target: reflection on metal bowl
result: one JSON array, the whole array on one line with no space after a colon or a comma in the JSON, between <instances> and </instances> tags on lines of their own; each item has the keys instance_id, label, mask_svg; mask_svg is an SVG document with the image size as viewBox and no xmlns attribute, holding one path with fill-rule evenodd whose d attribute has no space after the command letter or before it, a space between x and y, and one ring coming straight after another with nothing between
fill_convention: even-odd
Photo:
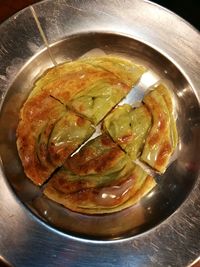
<instances>
[{"instance_id":1,"label":"reflection on metal bowl","mask_svg":"<svg viewBox=\"0 0 200 267\"><path fill-rule=\"evenodd\" d=\"M3 204L1 224L4 233L2 239L4 244L9 245L13 242L20 248L20 254L35 243L39 244L33 250L33 254L39 253L38 259L33 263L26 265L11 251L1 247L3 256L17 266L59 266L65 265L82 266L106 266L110 261L112 266L183 266L193 261L198 254L200 245L196 236L200 229L197 220L200 216L199 201L197 197L199 180L198 176L200 163L199 152L200 117L198 82L197 75L199 63L196 58L199 52L199 47L194 47L195 52L189 48L194 38L200 44L198 33L179 18L163 9L148 2L136 1L125 1L121 8L126 12L126 16L115 3L108 3L104 0L101 5L87 1L78 3L61 1L45 1L23 11L1 26L0 33L7 32L16 43L16 51L12 40L8 46L8 37L4 36L0 44L2 48L6 43L9 56L1 50L0 55L3 59L0 64L0 79L5 81L0 86L0 90L8 93L3 97L0 124L0 147L2 164L0 182L2 188L0 199ZM84 215L70 211L44 197L40 188L34 185L26 178L17 152L15 131L18 123L19 111L29 92L34 82L47 68L52 67L55 62L60 63L69 59L75 59L94 48L102 49L105 53L119 54L131 58L149 68L173 89L177 120L177 124L179 136L179 145L176 152L176 157L167 170L165 174L160 177L157 186L137 204L120 212L107 215ZM173 38L187 38L182 43L178 43L177 39L168 41L169 33L172 37L175 32L173 28L168 31L166 27L169 16L171 23L184 30ZM75 260L77 250L84 252L85 262L80 259ZM53 256L41 255L41 250L47 247ZM190 247L191 252L185 257L183 244ZM122 260L116 263L112 258L126 258L126 264ZM89 253L94 253L95 257L90 258L90 265L87 259ZM153 14L157 14L162 23L153 19ZM27 258L27 264L33 258L28 251ZM178 263L174 264L177 259L175 249L179 250ZM9 239L9 232L14 236L14 241ZM54 13L51 20L49 11ZM185 52L190 59L185 60ZM43 29L46 37L40 33ZM65 11L69 15L66 20ZM23 25L26 17L27 24ZM195 64L190 60L197 60Z\"/></svg>"}]
</instances>

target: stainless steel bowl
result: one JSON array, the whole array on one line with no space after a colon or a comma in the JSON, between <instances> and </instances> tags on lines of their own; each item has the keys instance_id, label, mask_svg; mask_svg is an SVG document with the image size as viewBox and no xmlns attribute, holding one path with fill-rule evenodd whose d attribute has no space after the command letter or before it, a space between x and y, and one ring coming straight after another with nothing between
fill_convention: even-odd
<instances>
[{"instance_id":1,"label":"stainless steel bowl","mask_svg":"<svg viewBox=\"0 0 200 267\"><path fill-rule=\"evenodd\" d=\"M176 15L150 2L142 1L82 1L51 0L38 3L18 13L0 26L0 88L2 95L2 105L0 121L0 149L1 153L0 194L1 207L0 230L0 250L4 258L15 266L151 266L185 266L193 261L200 253L199 223L200 217L200 179L199 175L200 163L200 107L199 72L200 66L200 38L197 31ZM151 69L173 89L176 106L178 131L180 139L175 160L158 182L157 187L138 204L121 212L108 215L94 216L83 215L69 211L47 199L42 194L41 189L33 185L25 176L17 153L15 133L18 121L19 111L35 80L48 68L69 58L75 59L93 48L99 48L108 53L122 54L144 64Z\"/></svg>"}]
</instances>

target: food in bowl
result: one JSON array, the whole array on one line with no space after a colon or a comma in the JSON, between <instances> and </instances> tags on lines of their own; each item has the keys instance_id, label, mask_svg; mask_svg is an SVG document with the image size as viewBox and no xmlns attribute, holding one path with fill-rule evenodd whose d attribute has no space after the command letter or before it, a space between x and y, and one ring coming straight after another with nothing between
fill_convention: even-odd
<instances>
[{"instance_id":1,"label":"food in bowl","mask_svg":"<svg viewBox=\"0 0 200 267\"><path fill-rule=\"evenodd\" d=\"M33 89L20 112L20 119L17 130L17 148L26 176L37 185L41 186L45 184L43 192L49 198L76 212L88 214L98 214L115 212L131 206L137 202L156 185L155 179L134 161L140 159L157 171L164 172L169 162L171 156L177 144L177 136L176 125L173 114L172 98L168 89L161 84L148 93L139 107L133 109L130 105L116 106L128 93L137 82L146 70L144 66L136 64L130 60L117 56L105 55L95 57L81 58L75 61L65 63L47 70L36 82ZM102 134L90 141L75 154L73 154L94 132L97 125L103 121Z\"/></svg>"}]
</instances>

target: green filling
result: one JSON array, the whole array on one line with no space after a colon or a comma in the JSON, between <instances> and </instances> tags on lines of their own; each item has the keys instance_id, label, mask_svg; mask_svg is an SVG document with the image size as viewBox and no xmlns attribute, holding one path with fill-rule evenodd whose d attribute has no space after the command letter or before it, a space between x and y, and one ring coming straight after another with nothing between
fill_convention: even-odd
<instances>
[{"instance_id":1,"label":"green filling","mask_svg":"<svg viewBox=\"0 0 200 267\"><path fill-rule=\"evenodd\" d=\"M110 135L115 142L116 142L128 153L132 160L134 160L141 154L144 144L147 135L151 126L151 115L143 104L140 108L133 109L130 105L124 105L114 109L112 113L108 115L104 122L104 128Z\"/></svg>"},{"instance_id":2,"label":"green filling","mask_svg":"<svg viewBox=\"0 0 200 267\"><path fill-rule=\"evenodd\" d=\"M62 167L55 175L53 179L61 177L65 180L66 183L77 183L82 182L82 189L87 188L96 188L106 186L115 181L119 181L129 175L133 169L134 165L126 154L117 147L111 140L107 139L106 140L111 142L104 145L102 141L105 136L100 136L88 142L76 155L75 154L72 158L68 158L65 163ZM114 149L117 152L107 166L105 159L109 160L108 156ZM102 166L101 170L98 166Z\"/></svg>"},{"instance_id":3,"label":"green filling","mask_svg":"<svg viewBox=\"0 0 200 267\"><path fill-rule=\"evenodd\" d=\"M110 72L120 79L124 84L126 84L130 87L137 83L142 74L146 71L145 67L135 64L131 61L126 59L115 56L109 55L111 56L105 56L93 58L94 57L83 59L82 60L82 61L92 65L92 66L97 67Z\"/></svg>"},{"instance_id":4,"label":"green filling","mask_svg":"<svg viewBox=\"0 0 200 267\"><path fill-rule=\"evenodd\" d=\"M75 96L72 101L69 102L68 105L70 107L78 113L81 114L86 117L90 120L96 125L99 121L101 121L108 112L123 98L124 94L120 84L118 85L112 85L108 82L104 80L97 80L91 87L87 88L82 92L82 91L76 95Z\"/></svg>"},{"instance_id":5,"label":"green filling","mask_svg":"<svg viewBox=\"0 0 200 267\"><path fill-rule=\"evenodd\" d=\"M141 159L148 164L153 168L163 173L165 170L170 159L170 157L174 150L177 145L178 139L176 124L173 115L173 108L170 94L167 88L161 84L148 94L144 98L144 102L152 114L153 120L153 125L150 131L147 139L145 144Z\"/></svg>"},{"instance_id":6,"label":"green filling","mask_svg":"<svg viewBox=\"0 0 200 267\"><path fill-rule=\"evenodd\" d=\"M103 213L109 210L110 213L130 206L136 202L135 194L141 189L148 176L146 172L139 166L133 163L125 153L121 151L121 153L117 159L107 168L103 169L99 172L91 172L89 171L83 175L77 174L70 168L70 164L66 163L52 178L50 182L49 182L45 191L48 196L48 186L51 186L61 194L63 194L65 205L70 207L72 201L73 209L81 209L82 212ZM86 145L94 149L94 153L84 161L84 158L81 162L86 165L93 160L95 161L97 158L102 159L102 156L106 154L109 150L111 151L117 147L113 144L103 146L103 149L99 147L102 139L102 135ZM114 195L117 191L120 199L118 202L112 201L108 206L107 200L102 199L103 194L112 194L112 191ZM84 153L80 151L81 156L85 157ZM76 195L76 200L72 200L74 195ZM123 194L128 194L124 199ZM152 187L150 188L145 189L149 191ZM86 150L85 146L82 150ZM70 159L66 160L70 162ZM79 199L79 193L81 197Z\"/></svg>"},{"instance_id":7,"label":"green filling","mask_svg":"<svg viewBox=\"0 0 200 267\"><path fill-rule=\"evenodd\" d=\"M67 157L75 150L86 140L91 136L94 131L94 128L89 121L76 115L76 114L70 111L67 111L65 115L56 123L52 131L49 139L48 146L49 156L52 163L57 166L60 166Z\"/></svg>"},{"instance_id":8,"label":"green filling","mask_svg":"<svg viewBox=\"0 0 200 267\"><path fill-rule=\"evenodd\" d=\"M170 128L171 136L170 134L171 140L171 141L173 149L175 149L177 145L178 141L178 134L175 120L173 114L173 105L171 96L169 90L162 84L160 84L156 89L162 96L164 99L168 109L170 117Z\"/></svg>"},{"instance_id":9,"label":"green filling","mask_svg":"<svg viewBox=\"0 0 200 267\"><path fill-rule=\"evenodd\" d=\"M121 170L120 168L119 170L119 166L114 166L116 167L111 169L106 173L92 174L81 176L77 174L76 174L65 167L64 166L57 172L53 178L53 179L61 177L64 177L66 183L77 183L82 182L82 186L81 190L87 188L97 188L105 186L109 186L110 184L111 183L115 181L119 181L130 173L133 168L133 166L131 162L126 162Z\"/></svg>"},{"instance_id":10,"label":"green filling","mask_svg":"<svg viewBox=\"0 0 200 267\"><path fill-rule=\"evenodd\" d=\"M95 174L102 174L106 175L110 173L114 173L119 171L123 169L126 165L129 160L125 153L113 143L111 139L105 135L101 135L87 143L78 153L71 158L68 158L64 166L77 174L81 176ZM103 139L110 143L104 144Z\"/></svg>"}]
</instances>

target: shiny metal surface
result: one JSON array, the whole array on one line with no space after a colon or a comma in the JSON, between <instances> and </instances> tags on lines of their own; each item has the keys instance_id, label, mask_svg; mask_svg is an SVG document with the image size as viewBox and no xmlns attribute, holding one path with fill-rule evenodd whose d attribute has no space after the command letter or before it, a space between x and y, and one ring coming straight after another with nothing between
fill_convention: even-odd
<instances>
[{"instance_id":1,"label":"shiny metal surface","mask_svg":"<svg viewBox=\"0 0 200 267\"><path fill-rule=\"evenodd\" d=\"M153 86L160 81L160 80L159 76L154 73L153 71L149 70L143 74L138 83L126 96L124 99L122 99L118 105L120 106L121 105L128 104L133 106L138 102L140 103L143 99L145 95L148 91L149 88Z\"/></svg>"},{"instance_id":2,"label":"shiny metal surface","mask_svg":"<svg viewBox=\"0 0 200 267\"><path fill-rule=\"evenodd\" d=\"M1 153L0 188L0 205L1 209L0 226L0 252L2 257L15 266L76 266L180 266L186 266L194 261L200 254L200 198L200 179L199 175L200 157L199 153L200 119L199 98L200 100L199 81L200 57L200 38L198 32L175 14L149 2L136 0L112 1L76 1L57 0L41 2L21 12L4 23L0 28L0 89L3 96L0 123L0 149ZM69 212L41 196L41 191L25 178L16 150L15 133L19 110L35 79L47 68L53 66L51 55L56 63L60 63L69 58L77 58L92 48L100 48L107 52L121 53L145 64L172 87L176 104L177 122L180 137L177 158L158 182L158 186L136 206L110 216L84 216ZM36 21L44 32L42 37ZM46 41L50 49L50 54L46 48ZM37 16L38 21L34 19L33 14Z\"/></svg>"}]
</instances>

